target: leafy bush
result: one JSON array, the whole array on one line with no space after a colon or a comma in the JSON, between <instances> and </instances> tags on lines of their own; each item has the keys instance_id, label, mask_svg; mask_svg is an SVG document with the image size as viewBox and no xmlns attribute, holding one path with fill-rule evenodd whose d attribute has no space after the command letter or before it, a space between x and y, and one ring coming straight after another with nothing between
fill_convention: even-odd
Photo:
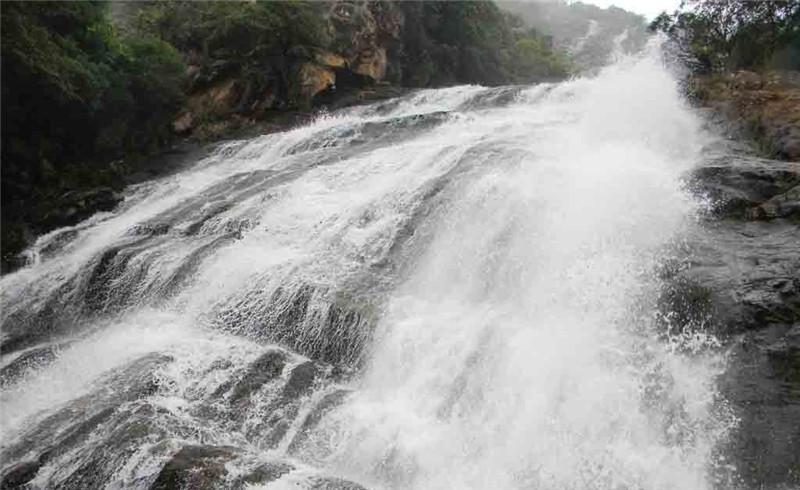
<instances>
[{"instance_id":1,"label":"leafy bush","mask_svg":"<svg viewBox=\"0 0 800 490\"><path fill-rule=\"evenodd\" d=\"M521 36L516 40L514 55L519 78L533 77L534 78L541 77L564 76L568 73L568 64L566 58L553 50L547 46L543 38L535 35Z\"/></svg>"},{"instance_id":2,"label":"leafy bush","mask_svg":"<svg viewBox=\"0 0 800 490\"><path fill-rule=\"evenodd\" d=\"M107 18L106 3L94 1L78 2L3 2L1 56L2 66L2 178L3 260L17 252L22 242L22 223L30 224L33 232L43 232L42 215L58 203L59 197L67 191L101 185L118 187L121 183L119 168L108 166L109 161L159 148L169 137L169 124L181 103L184 68L178 53L172 46L153 38L139 39L122 39Z\"/></svg>"}]
</instances>

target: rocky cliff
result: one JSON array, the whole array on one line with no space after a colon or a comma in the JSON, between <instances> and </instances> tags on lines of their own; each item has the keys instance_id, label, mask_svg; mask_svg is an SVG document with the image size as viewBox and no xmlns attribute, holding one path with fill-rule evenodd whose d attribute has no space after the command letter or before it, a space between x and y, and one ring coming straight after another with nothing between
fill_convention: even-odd
<instances>
[{"instance_id":1,"label":"rocky cliff","mask_svg":"<svg viewBox=\"0 0 800 490\"><path fill-rule=\"evenodd\" d=\"M294 45L283 55L260 64L261 73L253 73L248 64L227 59L227 53L205 53L192 49L185 50L190 87L187 105L172 124L178 134L194 133L204 139L217 138L234 129L251 126L268 119L270 124L282 127L284 123L303 118L297 114L323 102L347 97L349 103L364 100L379 92L375 87L385 86L389 63L387 53L399 43L404 21L403 13L393 3L337 2L320 4L328 36L333 40L329 48L307 45ZM392 96L397 92L383 90Z\"/></svg>"},{"instance_id":2,"label":"rocky cliff","mask_svg":"<svg viewBox=\"0 0 800 490\"><path fill-rule=\"evenodd\" d=\"M271 125L295 121L310 109L323 106L335 107L398 95L404 87L442 86L463 83L490 85L534 81L564 77L567 71L556 52L533 33L515 31L509 17L490 2L372 2L360 1L318 2L311 7L320 35L262 50L258 45L260 38L251 36L246 48L237 53L226 45L236 44L230 38L222 49L210 48L205 41L186 42L164 35L183 52L188 66L189 94L187 105L174 121L173 128L178 134L213 139L239 128L256 127L260 130Z\"/></svg>"},{"instance_id":3,"label":"rocky cliff","mask_svg":"<svg viewBox=\"0 0 800 490\"><path fill-rule=\"evenodd\" d=\"M708 157L689 177L688 186L707 201L707 212L686 242L687 266L667 273L665 304L684 321L714 332L730 355L729 368L719 381L724 395L739 416L739 427L725 450L740 474L742 488L787 488L800 483L800 433L796 424L800 416L800 230L800 92L795 73L757 73L743 71L712 77L693 77L688 87L715 129L730 136L724 148L710 149Z\"/></svg>"}]
</instances>

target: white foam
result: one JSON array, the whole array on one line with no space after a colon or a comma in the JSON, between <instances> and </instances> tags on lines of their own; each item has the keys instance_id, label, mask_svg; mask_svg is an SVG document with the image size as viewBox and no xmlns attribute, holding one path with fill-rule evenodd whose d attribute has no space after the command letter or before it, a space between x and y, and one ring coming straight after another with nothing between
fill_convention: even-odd
<instances>
[{"instance_id":1,"label":"white foam","mask_svg":"<svg viewBox=\"0 0 800 490\"><path fill-rule=\"evenodd\" d=\"M170 209L239 173L258 171L303 173L237 202L202 226L205 233L220 234L239 219L251 223L238 237L204 257L188 286L156 308L143 299L63 350L56 361L2 394L4 431L13 437L47 412L88 391L102 374L148 352L164 352L176 359L160 373L169 389L151 401L180 417L194 401L190 393L211 393L232 370L245 368L264 346L206 329L224 307L244 317L262 310L281 287L311 284L323 291L338 291L388 257L397 238L432 187L449 175L440 203L420 221L408 246L411 268L394 272L403 283L386 298L366 370L345 404L329 414L295 458L316 469L292 472L270 487L293 488L317 470L385 488L604 488L709 489L713 452L733 420L721 410L713 381L725 363L707 338L659 340L652 321L657 282L653 272L695 211L696 203L681 190L680 177L694 163L706 138L654 48L647 56L624 59L594 77L526 90L507 106L471 111L457 108L486 89L472 86L416 92L382 114L373 107L324 116L302 129L229 144L184 173L133 189L125 207L79 230L77 238L58 255L2 279L4 306L28 307L21 299L42 299L137 224ZM325 147L355 136L363 123L440 110L457 112L442 123L406 138L358 151L335 153ZM144 272L148 285L179 264L190 245L167 242L151 251L157 265ZM244 435L203 428L214 443L246 443ZM232 361L226 371L208 369L220 356ZM289 150L313 142L299 155ZM299 336L309 324L295 324Z\"/></svg>"}]
</instances>

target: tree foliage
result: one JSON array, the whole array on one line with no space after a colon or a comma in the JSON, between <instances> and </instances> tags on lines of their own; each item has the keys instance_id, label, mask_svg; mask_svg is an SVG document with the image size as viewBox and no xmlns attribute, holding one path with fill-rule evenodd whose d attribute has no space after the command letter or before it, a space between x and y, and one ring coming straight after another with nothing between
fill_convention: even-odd
<instances>
[{"instance_id":1,"label":"tree foliage","mask_svg":"<svg viewBox=\"0 0 800 490\"><path fill-rule=\"evenodd\" d=\"M528 82L550 77L564 77L567 72L567 62L563 55L555 51L536 31L523 29L519 19L501 11L495 3L487 1L461 2L404 2L400 4L406 19L406 23L403 42L407 68L403 82L408 85L433 85L456 82L494 85L512 82Z\"/></svg>"},{"instance_id":2,"label":"tree foliage","mask_svg":"<svg viewBox=\"0 0 800 490\"><path fill-rule=\"evenodd\" d=\"M329 35L323 14L324 4L319 2L286 1L276 2L259 0L255 2L201 2L187 1L153 2L139 12L136 24L139 30L151 33L168 42L181 51L197 50L208 56L219 58L224 57L244 63L261 55L284 55L296 45L326 46L330 41Z\"/></svg>"},{"instance_id":3,"label":"tree foliage","mask_svg":"<svg viewBox=\"0 0 800 490\"><path fill-rule=\"evenodd\" d=\"M682 10L672 14L662 13L652 23L650 29L666 32L685 54L689 63L696 71L709 72L741 68L754 68L766 66L795 69L800 68L800 0L774 0L757 2L744 0L686 0Z\"/></svg>"},{"instance_id":4,"label":"tree foliage","mask_svg":"<svg viewBox=\"0 0 800 490\"><path fill-rule=\"evenodd\" d=\"M118 184L117 169L106 163L132 152L145 152L162 144L169 136L169 124L182 99L183 65L179 54L173 47L155 38L126 39L120 36L107 18L105 3L94 1L79 2L2 2L2 17L2 186L3 256L15 252L24 241L17 223L34 223L34 232L42 221L46 202L57 202L62 193L80 187Z\"/></svg>"},{"instance_id":5,"label":"tree foliage","mask_svg":"<svg viewBox=\"0 0 800 490\"><path fill-rule=\"evenodd\" d=\"M243 80L248 93L254 94L271 90L279 100L289 100L292 93L291 65L296 61L299 47L325 48L330 44L331 38L324 13L327 6L322 2L296 1L255 1L203 2L178 0L167 2L144 2L134 21L136 31L150 34L170 44L183 53L189 61L201 69L192 78L192 90L223 76L234 75Z\"/></svg>"}]
</instances>

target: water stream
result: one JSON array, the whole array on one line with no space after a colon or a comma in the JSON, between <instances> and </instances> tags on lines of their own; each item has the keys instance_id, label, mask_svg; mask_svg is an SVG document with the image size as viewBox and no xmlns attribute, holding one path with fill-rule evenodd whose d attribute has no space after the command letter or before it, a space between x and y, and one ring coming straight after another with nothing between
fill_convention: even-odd
<instances>
[{"instance_id":1,"label":"water stream","mask_svg":"<svg viewBox=\"0 0 800 490\"><path fill-rule=\"evenodd\" d=\"M653 48L638 57L622 59L594 77L528 87L457 87L416 92L404 97L331 114L293 131L227 143L183 173L132 188L121 208L42 237L30 252L35 263L2 279L2 467L26 463L33 469L32 488L167 488L179 477L188 488L304 488L703 489L724 486L731 474L720 448L736 422L714 383L726 361L712 336L667 334L657 301L661 285L659 270L673 259L701 204L685 190L682 180L713 139L680 95L678 85Z\"/></svg>"}]
</instances>

